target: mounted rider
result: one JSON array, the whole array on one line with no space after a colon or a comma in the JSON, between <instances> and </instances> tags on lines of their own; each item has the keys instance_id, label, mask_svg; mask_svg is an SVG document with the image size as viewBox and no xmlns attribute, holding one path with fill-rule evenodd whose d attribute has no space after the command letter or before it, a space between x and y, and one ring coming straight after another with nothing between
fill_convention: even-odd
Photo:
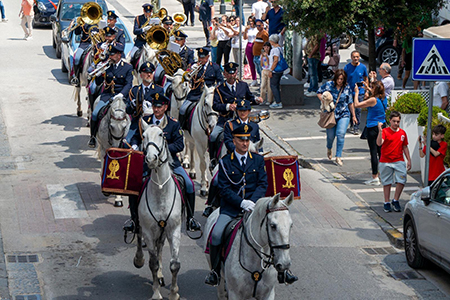
<instances>
[{"instance_id":1,"label":"mounted rider","mask_svg":"<svg viewBox=\"0 0 450 300\"><path fill-rule=\"evenodd\" d=\"M132 82L133 78L131 65L121 58L122 53L124 50L124 46L118 43L114 43L109 46L109 57L110 65L102 75L95 78L95 81L97 85L103 84L103 91L100 97L100 99L92 113L90 128L91 132L91 137L89 143L89 147L94 148L96 145L95 137L98 129L98 119L97 119L99 111L111 101L117 98L124 97L128 94L132 86Z\"/></svg>"},{"instance_id":2,"label":"mounted rider","mask_svg":"<svg viewBox=\"0 0 450 300\"><path fill-rule=\"evenodd\" d=\"M189 36L186 34L181 30L176 30L173 35L175 38L174 42L180 46L179 54L183 62L183 69L186 70L191 67L194 63L195 62L194 57L194 51L186 45L186 38Z\"/></svg>"},{"instance_id":3,"label":"mounted rider","mask_svg":"<svg viewBox=\"0 0 450 300\"><path fill-rule=\"evenodd\" d=\"M184 178L186 189L186 204L187 222L186 226L188 231L197 231L201 229L201 224L194 218L195 204L195 193L194 184L186 172L182 167L177 155L177 153L181 152L184 148L183 131L180 127L179 122L165 114L170 100L161 92L152 95L152 104L153 114L147 116L143 116L142 120L149 124L153 124L160 127L163 130L168 146L170 152L173 160L171 166L174 173ZM130 144L133 148L140 147L142 140L141 133L139 130L133 137ZM131 212L132 216L135 215L137 218L137 209L138 205L133 206L134 212ZM130 202L130 210L133 208ZM125 230L129 230L128 228L124 228Z\"/></svg>"},{"instance_id":4,"label":"mounted rider","mask_svg":"<svg viewBox=\"0 0 450 300\"><path fill-rule=\"evenodd\" d=\"M223 132L223 127L226 122L234 117L234 112L236 111L237 103L242 100L248 100L252 104L257 104L263 101L261 97L256 98L251 92L247 83L246 82L237 80L237 68L240 66L236 63L231 62L224 65L224 76L227 81L217 86L214 92L214 96L213 109L219 113L219 119L210 136L209 141L209 151L211 162L211 168L213 168L217 163L215 156L217 149L217 143L219 135Z\"/></svg>"},{"instance_id":5,"label":"mounted rider","mask_svg":"<svg viewBox=\"0 0 450 300\"><path fill-rule=\"evenodd\" d=\"M107 21L108 25L104 28L102 29L105 30L105 32L108 27L115 30L116 32L115 38L118 43L120 43L125 46L125 35L124 31L116 26L118 16L116 15L114 11L108 11L107 14Z\"/></svg>"},{"instance_id":6,"label":"mounted rider","mask_svg":"<svg viewBox=\"0 0 450 300\"><path fill-rule=\"evenodd\" d=\"M146 39L146 35L147 31L151 28L150 21L152 15L153 9L153 5L147 3L142 5L143 9L143 14L136 17L134 21L133 33L136 35L135 42L134 46L130 52L130 57L132 61L136 60L137 52L141 50L143 46L147 43Z\"/></svg>"},{"instance_id":7,"label":"mounted rider","mask_svg":"<svg viewBox=\"0 0 450 300\"><path fill-rule=\"evenodd\" d=\"M201 66L198 72L191 78L190 83L191 89L186 98L186 99L180 108L180 122L183 127L183 121L182 121L185 117L186 110L187 110L191 103L197 103L200 99L205 85L208 87L214 86L223 82L223 76L220 67L216 63L209 61L210 54L210 48L208 47L197 48L197 53L198 59L197 64Z\"/></svg>"}]
</instances>

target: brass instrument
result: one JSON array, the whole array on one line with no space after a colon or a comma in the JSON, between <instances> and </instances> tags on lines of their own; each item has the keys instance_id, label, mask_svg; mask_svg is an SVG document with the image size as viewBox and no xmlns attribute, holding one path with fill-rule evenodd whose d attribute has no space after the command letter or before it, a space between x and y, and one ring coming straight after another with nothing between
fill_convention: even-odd
<instances>
[{"instance_id":1,"label":"brass instrument","mask_svg":"<svg viewBox=\"0 0 450 300\"><path fill-rule=\"evenodd\" d=\"M165 28L159 25L153 25L147 33L146 38L146 40L149 46L153 49L158 50L166 49L169 41L169 34Z\"/></svg>"},{"instance_id":2,"label":"brass instrument","mask_svg":"<svg viewBox=\"0 0 450 300\"><path fill-rule=\"evenodd\" d=\"M173 28L170 33L170 35L173 35L174 32L179 29L179 27L183 25L187 20L187 16L183 13L175 13L172 18L173 18L174 22L174 24Z\"/></svg>"},{"instance_id":3,"label":"brass instrument","mask_svg":"<svg viewBox=\"0 0 450 300\"><path fill-rule=\"evenodd\" d=\"M189 81L205 66L200 64L198 64L196 63L191 66L191 70L190 71L186 71L183 75L183 81Z\"/></svg>"},{"instance_id":4,"label":"brass instrument","mask_svg":"<svg viewBox=\"0 0 450 300\"><path fill-rule=\"evenodd\" d=\"M96 69L89 73L88 74L88 78L97 77L103 74L112 64L112 63L111 59L108 59L108 60L104 62L100 62L97 66Z\"/></svg>"},{"instance_id":5,"label":"brass instrument","mask_svg":"<svg viewBox=\"0 0 450 300\"><path fill-rule=\"evenodd\" d=\"M168 15L168 12L166 8L163 7L157 11L156 12L152 14L151 18L158 18L162 20L164 18Z\"/></svg>"},{"instance_id":6,"label":"brass instrument","mask_svg":"<svg viewBox=\"0 0 450 300\"><path fill-rule=\"evenodd\" d=\"M89 32L91 39L92 44L97 45L95 44L102 43L105 41L105 33L104 29L100 29L97 31L96 29L96 32L92 32L93 27L89 31Z\"/></svg>"},{"instance_id":7,"label":"brass instrument","mask_svg":"<svg viewBox=\"0 0 450 300\"><path fill-rule=\"evenodd\" d=\"M182 68L182 64L183 64L182 60L179 54L169 50L162 50L157 52L156 57L159 63L160 63L167 75L172 76L173 76L178 69Z\"/></svg>"},{"instance_id":8,"label":"brass instrument","mask_svg":"<svg viewBox=\"0 0 450 300\"><path fill-rule=\"evenodd\" d=\"M82 7L80 11L80 16L77 18L75 23L72 22L70 26L64 30L63 29L62 35L67 37L72 31L79 27L84 25L85 24L93 25L97 24L101 21L102 17L102 10L99 4L98 4L94 2L86 2Z\"/></svg>"}]
</instances>

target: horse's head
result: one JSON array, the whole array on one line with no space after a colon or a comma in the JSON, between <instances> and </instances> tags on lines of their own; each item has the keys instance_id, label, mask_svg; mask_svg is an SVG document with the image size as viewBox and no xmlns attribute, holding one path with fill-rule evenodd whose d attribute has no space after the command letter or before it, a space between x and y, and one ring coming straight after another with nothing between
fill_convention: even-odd
<instances>
[{"instance_id":1,"label":"horse's head","mask_svg":"<svg viewBox=\"0 0 450 300\"><path fill-rule=\"evenodd\" d=\"M141 54L141 57L140 62L142 63L148 61L152 63L156 66L157 62L158 62L156 58L156 50L153 49L146 43L143 48L143 50Z\"/></svg>"},{"instance_id":2,"label":"horse's head","mask_svg":"<svg viewBox=\"0 0 450 300\"><path fill-rule=\"evenodd\" d=\"M141 119L141 123L143 132L143 142L145 154L145 160L147 164L150 169L155 169L162 165L162 164L171 160L171 156L169 154L167 141L166 140L162 129L155 125L148 125L145 121Z\"/></svg>"},{"instance_id":3,"label":"horse's head","mask_svg":"<svg viewBox=\"0 0 450 300\"><path fill-rule=\"evenodd\" d=\"M205 86L200 100L199 103L201 106L201 113L203 119L204 117L205 121L207 121L210 131L212 133L212 129L216 126L218 119L218 114L213 108L213 99L214 87L209 87Z\"/></svg>"},{"instance_id":4,"label":"horse's head","mask_svg":"<svg viewBox=\"0 0 450 300\"><path fill-rule=\"evenodd\" d=\"M273 264L277 271L280 272L290 268L291 262L289 251L290 245L290 234L293 223L289 213L288 206L293 203L294 195L292 191L290 195L283 200L280 199L280 194L274 195L276 196L261 199L256 202L255 210L256 216L259 221L261 226L260 230L263 240L265 240L269 246L271 254L273 254ZM264 201L260 200L268 199Z\"/></svg>"},{"instance_id":5,"label":"horse's head","mask_svg":"<svg viewBox=\"0 0 450 300\"><path fill-rule=\"evenodd\" d=\"M121 140L125 138L128 133L131 123L129 115L126 112L126 106L123 100L123 97L116 97L112 102L110 106L109 112L110 118L109 128L110 138L110 144L114 147L119 147Z\"/></svg>"},{"instance_id":6,"label":"horse's head","mask_svg":"<svg viewBox=\"0 0 450 300\"><path fill-rule=\"evenodd\" d=\"M250 140L249 147L249 151L254 153L258 153L260 151L258 150L262 148L264 142L264 138L262 136L261 139L255 143Z\"/></svg>"},{"instance_id":7,"label":"horse's head","mask_svg":"<svg viewBox=\"0 0 450 300\"><path fill-rule=\"evenodd\" d=\"M188 82L183 79L184 73L183 69L178 69L176 73L172 76L166 75L167 79L171 81L173 94L178 101L183 101L186 97L189 91L189 87Z\"/></svg>"}]
</instances>

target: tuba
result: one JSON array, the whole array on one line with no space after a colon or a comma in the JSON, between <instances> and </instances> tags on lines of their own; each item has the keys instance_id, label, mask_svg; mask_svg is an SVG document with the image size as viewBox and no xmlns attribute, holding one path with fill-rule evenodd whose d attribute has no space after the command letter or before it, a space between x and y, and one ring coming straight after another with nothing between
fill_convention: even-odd
<instances>
[{"instance_id":1,"label":"tuba","mask_svg":"<svg viewBox=\"0 0 450 300\"><path fill-rule=\"evenodd\" d=\"M156 58L163 68L166 74L170 76L173 76L177 70L181 68L183 63L181 58L179 54L169 50L161 50L156 54Z\"/></svg>"},{"instance_id":2,"label":"tuba","mask_svg":"<svg viewBox=\"0 0 450 300\"><path fill-rule=\"evenodd\" d=\"M72 22L70 26L62 32L62 36L66 36L66 37L74 30L79 27L84 25L85 24L93 25L97 24L101 21L102 17L102 10L99 4L98 4L94 2L86 2L82 7L80 11L80 16L77 18L75 23Z\"/></svg>"},{"instance_id":3,"label":"tuba","mask_svg":"<svg viewBox=\"0 0 450 300\"><path fill-rule=\"evenodd\" d=\"M169 40L169 34L165 28L159 25L153 25L147 33L146 38L146 40L148 44L152 49L159 50L165 49L167 47Z\"/></svg>"}]
</instances>

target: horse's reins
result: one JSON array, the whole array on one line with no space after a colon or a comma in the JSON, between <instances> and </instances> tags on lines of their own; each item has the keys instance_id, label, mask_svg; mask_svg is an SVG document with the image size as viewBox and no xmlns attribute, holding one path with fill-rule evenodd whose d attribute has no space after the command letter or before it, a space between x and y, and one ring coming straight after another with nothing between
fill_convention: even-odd
<instances>
[{"instance_id":1,"label":"horse's reins","mask_svg":"<svg viewBox=\"0 0 450 300\"><path fill-rule=\"evenodd\" d=\"M111 133L111 130L108 131L108 141L112 146L112 139L116 140L120 140L124 138L123 137L126 127L124 127L122 131L122 135L119 137L116 136ZM116 121L123 121L125 120L127 116L126 112L122 109L117 109L114 111L120 111L124 112L124 117L122 118L117 118L112 114L110 114L110 118Z\"/></svg>"},{"instance_id":2,"label":"horse's reins","mask_svg":"<svg viewBox=\"0 0 450 300\"><path fill-rule=\"evenodd\" d=\"M218 113L213 110L211 112L207 113L205 109L202 106L200 114L201 112L201 114L199 118L199 123L202 129L209 138L211 132L209 127L209 123L208 125L205 125L205 122L208 122L209 117L212 116L218 116ZM204 101L202 105L205 106L206 106L206 95L204 99Z\"/></svg>"},{"instance_id":3,"label":"horse's reins","mask_svg":"<svg viewBox=\"0 0 450 300\"><path fill-rule=\"evenodd\" d=\"M246 222L243 222L243 234L241 234L241 240L239 252L239 262L241 267L246 271L250 273L252 278L254 282L253 295L252 297L255 297L258 282L262 279L262 276L265 270L273 264L274 254L274 249L279 249L286 250L290 249L290 244L272 245L269 232L269 226L267 221L268 214L273 212L280 211L288 210L288 206L284 206L276 208L269 209L270 201L267 206L266 213L260 224L260 229L261 231L264 222L266 221L266 230L268 238L268 243L270 250L270 255L260 250L256 249L254 245L250 241L247 235L247 231L245 226ZM242 236L244 236L247 244L251 247L261 260L261 266L263 270L261 272L257 271L252 272L244 266L241 259L242 245ZM264 248L266 246L261 246L256 240L251 233L251 226L250 224L249 229L251 238L260 248ZM250 219L254 215L250 214L251 215L247 218L247 222L251 223ZM263 259L267 257L267 260Z\"/></svg>"},{"instance_id":4,"label":"horse's reins","mask_svg":"<svg viewBox=\"0 0 450 300\"><path fill-rule=\"evenodd\" d=\"M153 142L148 142L145 147L145 152L147 152L148 147L151 146L155 147L158 152L158 158L159 162L158 167L159 167L163 164L167 162L169 157L169 154L167 154L165 159L163 161L160 156L164 148L166 148L166 142L167 144L165 137L164 138L164 145L160 148ZM169 180L167 180L161 185L163 185ZM170 179L170 176L169 177ZM155 183L156 185L156 182Z\"/></svg>"}]
</instances>

